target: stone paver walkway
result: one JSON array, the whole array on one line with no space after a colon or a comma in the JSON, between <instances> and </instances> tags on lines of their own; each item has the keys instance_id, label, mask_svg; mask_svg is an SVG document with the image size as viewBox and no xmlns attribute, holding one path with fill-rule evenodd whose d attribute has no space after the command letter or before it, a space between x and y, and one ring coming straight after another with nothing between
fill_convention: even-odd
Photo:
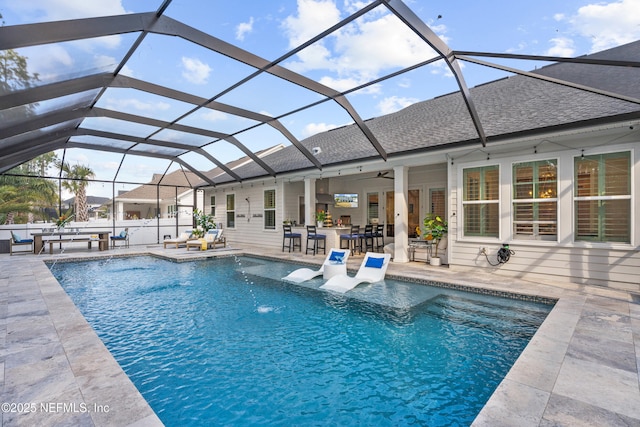
<instances>
[{"instance_id":1,"label":"stone paver walkway","mask_svg":"<svg viewBox=\"0 0 640 427\"><path fill-rule=\"evenodd\" d=\"M466 286L556 299L557 303L543 324L474 422L474 426L640 426L640 308L638 296L623 291L551 281L530 281L503 277L492 272L457 272L452 269L415 263L390 264L387 275L434 280ZM81 251L50 255L0 255L0 369L3 392L2 426L43 426L66 425L101 426L160 426L160 421L59 285L43 261L148 253L182 261L200 257L242 253L272 256L303 262L320 264L325 257L281 252L277 250L244 248L202 252L183 249L164 249L160 246L111 250L107 253ZM362 261L362 256L352 256L348 268L354 272Z\"/></svg>"}]
</instances>

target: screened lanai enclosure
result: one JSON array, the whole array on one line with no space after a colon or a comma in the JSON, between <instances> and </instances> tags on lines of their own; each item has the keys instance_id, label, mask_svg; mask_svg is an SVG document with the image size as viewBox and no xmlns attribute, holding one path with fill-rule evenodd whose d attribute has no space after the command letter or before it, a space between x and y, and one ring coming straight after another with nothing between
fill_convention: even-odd
<instances>
[{"instance_id":1,"label":"screened lanai enclosure","mask_svg":"<svg viewBox=\"0 0 640 427\"><path fill-rule=\"evenodd\" d=\"M477 46L477 41L459 36L453 48L441 25L453 11L447 2L414 3L391 0L336 4L320 13L318 2L212 1L147 0L117 3L56 13L27 13L20 7L2 9L4 24L0 29L0 52L3 74L0 84L0 168L4 223L24 224L25 230L59 221L61 215L71 215L75 226L105 227L115 233L133 223L153 241L177 234L179 226L191 224L193 210L205 207L203 189L233 183L243 184L262 179L289 179L292 173L321 176L328 166L343 165L345 174L359 174L362 169L345 167L358 161L375 160L382 161L411 152L428 152L454 143L470 152L486 150L492 143L491 120L479 114L470 88L514 74L635 103L636 99L574 81L561 80L549 74L526 71L554 62L622 68L637 67L638 63L607 58L573 58L504 53L502 46ZM419 102L454 93L466 118L456 140L418 141L411 147L395 145L393 139L372 129L370 120ZM458 24L482 30L500 24L500 14L488 6L483 12L456 10ZM351 125L357 132L358 143L347 139L333 145L331 131ZM291 145L296 152L283 158L269 155ZM246 20L237 23L230 17L239 8L246 9Z\"/></svg>"}]
</instances>

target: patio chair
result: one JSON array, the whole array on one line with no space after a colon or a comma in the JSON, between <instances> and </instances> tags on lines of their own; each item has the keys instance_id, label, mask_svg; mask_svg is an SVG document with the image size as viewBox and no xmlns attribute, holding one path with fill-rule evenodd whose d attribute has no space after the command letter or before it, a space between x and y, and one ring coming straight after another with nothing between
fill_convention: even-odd
<instances>
[{"instance_id":1,"label":"patio chair","mask_svg":"<svg viewBox=\"0 0 640 427\"><path fill-rule=\"evenodd\" d=\"M23 239L18 235L12 231L11 232L12 237L10 240L10 255L13 255L13 247L16 246L27 246L27 244L30 248L29 252L33 252L34 248L33 246L34 244L34 240L32 239ZM19 251L22 252L27 253L27 251Z\"/></svg>"},{"instance_id":2,"label":"patio chair","mask_svg":"<svg viewBox=\"0 0 640 427\"><path fill-rule=\"evenodd\" d=\"M198 248L202 250L211 249L215 249L217 243L222 243L224 248L226 245L226 239L223 235L222 237L223 229L210 229L205 234L202 239L191 239L186 242L186 249L188 250L192 247Z\"/></svg>"},{"instance_id":3,"label":"patio chair","mask_svg":"<svg viewBox=\"0 0 640 427\"><path fill-rule=\"evenodd\" d=\"M354 277L346 275L338 275L331 278L319 288L334 291L340 293L344 293L354 288L359 284L364 283L375 283L384 280L390 259L390 254L380 254L371 252L367 252L363 261L358 271Z\"/></svg>"},{"instance_id":4,"label":"patio chair","mask_svg":"<svg viewBox=\"0 0 640 427\"><path fill-rule=\"evenodd\" d=\"M288 246L289 252L291 252L293 248L294 252L297 246L301 252L301 233L296 233L292 232L292 226L284 224L283 227L283 243L282 250L284 253L285 246ZM288 238L288 245L285 244ZM295 244L297 240L297 245Z\"/></svg>"},{"instance_id":5,"label":"patio chair","mask_svg":"<svg viewBox=\"0 0 640 427\"><path fill-rule=\"evenodd\" d=\"M302 268L295 270L288 275L282 278L283 281L294 283L299 283L310 280L318 276L323 275L325 266L330 263L339 263L346 264L349 256L349 251L332 248L321 266L318 270L313 270L309 268Z\"/></svg>"},{"instance_id":6,"label":"patio chair","mask_svg":"<svg viewBox=\"0 0 640 427\"><path fill-rule=\"evenodd\" d=\"M384 236L384 225L382 224L377 224L374 231L375 247L376 251L381 251L385 247Z\"/></svg>"},{"instance_id":7,"label":"patio chair","mask_svg":"<svg viewBox=\"0 0 640 427\"><path fill-rule=\"evenodd\" d=\"M192 230L186 230L180 234L177 238L171 239L166 239L163 241L164 247L164 249L166 249L168 244L169 245L175 245L176 250L180 245L186 246L187 241L189 240L192 234Z\"/></svg>"},{"instance_id":8,"label":"patio chair","mask_svg":"<svg viewBox=\"0 0 640 427\"><path fill-rule=\"evenodd\" d=\"M124 230L119 233L119 235L114 236L110 236L111 243L111 247L115 249L116 243L117 242L124 242L124 246L128 248L129 246L129 237L128 228L125 228Z\"/></svg>"},{"instance_id":9,"label":"patio chair","mask_svg":"<svg viewBox=\"0 0 640 427\"><path fill-rule=\"evenodd\" d=\"M222 227L217 229L209 230L209 234L213 237L210 237L208 243L211 247L211 248L215 249L217 244L222 244L226 249L226 236L223 236L223 231ZM207 238L206 234L204 238Z\"/></svg>"},{"instance_id":10,"label":"patio chair","mask_svg":"<svg viewBox=\"0 0 640 427\"><path fill-rule=\"evenodd\" d=\"M316 226L307 226L307 242L305 254L308 254L308 250L312 249L314 255L319 252L319 248L323 250L323 254L326 254L326 235L319 234L317 232ZM312 247L310 249L309 244L312 243ZM320 247L320 242L322 243L322 247Z\"/></svg>"},{"instance_id":11,"label":"patio chair","mask_svg":"<svg viewBox=\"0 0 640 427\"><path fill-rule=\"evenodd\" d=\"M362 250L360 229L360 225L351 225L351 228L349 234L340 234L340 248L343 249L350 249L352 256L354 253L357 246L361 254ZM346 248L343 245L343 241L346 241L347 245Z\"/></svg>"},{"instance_id":12,"label":"patio chair","mask_svg":"<svg viewBox=\"0 0 640 427\"><path fill-rule=\"evenodd\" d=\"M368 252L369 250L374 251L374 239L375 237L373 229L373 225L369 224L365 226L364 233L360 234L360 248L362 252L364 246L364 252Z\"/></svg>"}]
</instances>

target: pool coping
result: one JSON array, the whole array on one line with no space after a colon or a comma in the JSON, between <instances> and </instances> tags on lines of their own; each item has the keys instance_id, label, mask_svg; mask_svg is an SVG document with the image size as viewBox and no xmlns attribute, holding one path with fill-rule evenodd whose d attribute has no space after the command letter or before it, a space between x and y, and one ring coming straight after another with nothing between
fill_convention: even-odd
<instances>
[{"instance_id":1,"label":"pool coping","mask_svg":"<svg viewBox=\"0 0 640 427\"><path fill-rule=\"evenodd\" d=\"M430 267L420 263L390 264L388 276L410 281L431 280L483 293L518 295L555 301L555 305L539 329L474 421L474 426L607 425L640 424L640 307L629 292L562 282L506 278L499 275ZM240 248L222 253L166 250L159 248L139 248L107 254L71 254L44 256L0 256L0 319L3 329L0 363L2 367L3 401L15 404L46 403L45 408L18 415L14 412L3 412L3 425L38 425L77 424L100 426L155 426L163 424L126 375L55 279L44 261L65 262L117 256L148 255L159 256L179 262L213 256L247 255L281 259L318 266L325 258L284 253L263 248ZM356 269L362 259L354 256L349 265L350 270Z\"/></svg>"}]
</instances>

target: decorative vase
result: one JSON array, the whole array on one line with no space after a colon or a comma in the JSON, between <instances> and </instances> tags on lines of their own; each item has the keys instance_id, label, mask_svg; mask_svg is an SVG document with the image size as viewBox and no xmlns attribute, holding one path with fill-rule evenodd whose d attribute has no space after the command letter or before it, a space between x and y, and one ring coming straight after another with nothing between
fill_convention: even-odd
<instances>
[{"instance_id":1,"label":"decorative vase","mask_svg":"<svg viewBox=\"0 0 640 427\"><path fill-rule=\"evenodd\" d=\"M322 228L324 224L323 221L317 221L317 228Z\"/></svg>"}]
</instances>

